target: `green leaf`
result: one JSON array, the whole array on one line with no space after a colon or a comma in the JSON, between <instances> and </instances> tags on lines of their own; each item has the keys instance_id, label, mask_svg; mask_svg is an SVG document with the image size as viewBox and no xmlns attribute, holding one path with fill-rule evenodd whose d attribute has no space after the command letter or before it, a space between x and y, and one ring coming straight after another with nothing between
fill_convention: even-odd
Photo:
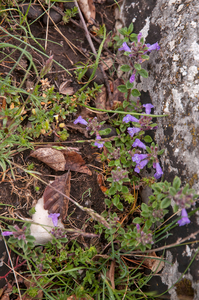
<instances>
[{"instance_id":1,"label":"green leaf","mask_svg":"<svg viewBox=\"0 0 199 300\"><path fill-rule=\"evenodd\" d=\"M148 72L144 69L139 70L138 72L142 77L147 78L148 78Z\"/></svg>"},{"instance_id":2,"label":"green leaf","mask_svg":"<svg viewBox=\"0 0 199 300\"><path fill-rule=\"evenodd\" d=\"M144 228L148 230L152 225L152 222L149 218L145 223L145 224Z\"/></svg>"},{"instance_id":3,"label":"green leaf","mask_svg":"<svg viewBox=\"0 0 199 300\"><path fill-rule=\"evenodd\" d=\"M158 151L158 153L156 154L161 155L165 152L165 149L160 149L162 150Z\"/></svg>"},{"instance_id":4,"label":"green leaf","mask_svg":"<svg viewBox=\"0 0 199 300\"><path fill-rule=\"evenodd\" d=\"M124 193L128 193L129 191L127 187L126 186L122 186L122 188L121 192Z\"/></svg>"},{"instance_id":5,"label":"green leaf","mask_svg":"<svg viewBox=\"0 0 199 300\"><path fill-rule=\"evenodd\" d=\"M173 187L176 189L174 190L178 190L180 188L181 182L180 178L177 176L176 175L173 181Z\"/></svg>"},{"instance_id":6,"label":"green leaf","mask_svg":"<svg viewBox=\"0 0 199 300\"><path fill-rule=\"evenodd\" d=\"M126 84L126 88L129 89L133 88L134 84L135 83L130 83L129 79Z\"/></svg>"},{"instance_id":7,"label":"green leaf","mask_svg":"<svg viewBox=\"0 0 199 300\"><path fill-rule=\"evenodd\" d=\"M117 208L117 204L118 205L120 201L119 197L115 196L113 199L113 203Z\"/></svg>"},{"instance_id":8,"label":"green leaf","mask_svg":"<svg viewBox=\"0 0 199 300\"><path fill-rule=\"evenodd\" d=\"M125 85L121 85L117 87L120 92L125 93L127 92L127 89Z\"/></svg>"},{"instance_id":9,"label":"green leaf","mask_svg":"<svg viewBox=\"0 0 199 300\"><path fill-rule=\"evenodd\" d=\"M128 32L129 34L133 31L134 27L133 23L131 23L128 28Z\"/></svg>"},{"instance_id":10,"label":"green leaf","mask_svg":"<svg viewBox=\"0 0 199 300\"><path fill-rule=\"evenodd\" d=\"M129 102L125 100L123 102L123 108L125 109L129 104Z\"/></svg>"},{"instance_id":11,"label":"green leaf","mask_svg":"<svg viewBox=\"0 0 199 300\"><path fill-rule=\"evenodd\" d=\"M141 207L142 211L144 212L148 212L149 210L149 208L147 204L143 203L142 202Z\"/></svg>"},{"instance_id":12,"label":"green leaf","mask_svg":"<svg viewBox=\"0 0 199 300\"><path fill-rule=\"evenodd\" d=\"M115 166L115 161L113 160L109 162L108 166L111 166L109 167L114 166Z\"/></svg>"},{"instance_id":13,"label":"green leaf","mask_svg":"<svg viewBox=\"0 0 199 300\"><path fill-rule=\"evenodd\" d=\"M138 224L142 223L142 219L138 217L137 217L133 219L133 223Z\"/></svg>"},{"instance_id":14,"label":"green leaf","mask_svg":"<svg viewBox=\"0 0 199 300\"><path fill-rule=\"evenodd\" d=\"M117 208L122 211L123 209L123 205L120 201L120 203L118 203Z\"/></svg>"},{"instance_id":15,"label":"green leaf","mask_svg":"<svg viewBox=\"0 0 199 300\"><path fill-rule=\"evenodd\" d=\"M174 213L175 213L179 210L179 206L176 204L174 204L173 209Z\"/></svg>"},{"instance_id":16,"label":"green leaf","mask_svg":"<svg viewBox=\"0 0 199 300\"><path fill-rule=\"evenodd\" d=\"M137 63L135 63L134 66L135 69L139 71L140 69L141 71L141 65Z\"/></svg>"},{"instance_id":17,"label":"green leaf","mask_svg":"<svg viewBox=\"0 0 199 300\"><path fill-rule=\"evenodd\" d=\"M125 64L126 65L123 65L119 68L124 72L129 72L131 69L129 65Z\"/></svg>"},{"instance_id":18,"label":"green leaf","mask_svg":"<svg viewBox=\"0 0 199 300\"><path fill-rule=\"evenodd\" d=\"M171 196L175 196L177 192L176 189L175 189L172 187L170 187L169 190L169 192Z\"/></svg>"},{"instance_id":19,"label":"green leaf","mask_svg":"<svg viewBox=\"0 0 199 300\"><path fill-rule=\"evenodd\" d=\"M112 185L110 189L109 188L108 192L110 195L114 195L117 191L117 186L116 185Z\"/></svg>"},{"instance_id":20,"label":"green leaf","mask_svg":"<svg viewBox=\"0 0 199 300\"><path fill-rule=\"evenodd\" d=\"M148 60L149 58L149 56L147 55L141 55L141 58L145 60Z\"/></svg>"},{"instance_id":21,"label":"green leaf","mask_svg":"<svg viewBox=\"0 0 199 300\"><path fill-rule=\"evenodd\" d=\"M133 89L131 92L132 96L137 97L138 97L142 94L136 89Z\"/></svg>"},{"instance_id":22,"label":"green leaf","mask_svg":"<svg viewBox=\"0 0 199 300\"><path fill-rule=\"evenodd\" d=\"M99 132L100 136L103 135L107 135L113 130L111 128L107 128L103 130L100 130Z\"/></svg>"},{"instance_id":23,"label":"green leaf","mask_svg":"<svg viewBox=\"0 0 199 300\"><path fill-rule=\"evenodd\" d=\"M137 34L133 33L130 35L130 39L132 42L134 42L132 41L137 42Z\"/></svg>"},{"instance_id":24,"label":"green leaf","mask_svg":"<svg viewBox=\"0 0 199 300\"><path fill-rule=\"evenodd\" d=\"M161 202L160 207L162 209L169 207L171 203L171 199L170 198L166 198Z\"/></svg>"},{"instance_id":25,"label":"green leaf","mask_svg":"<svg viewBox=\"0 0 199 300\"><path fill-rule=\"evenodd\" d=\"M147 143L151 143L152 142L152 138L148 135L147 134L144 138L144 141Z\"/></svg>"}]
</instances>

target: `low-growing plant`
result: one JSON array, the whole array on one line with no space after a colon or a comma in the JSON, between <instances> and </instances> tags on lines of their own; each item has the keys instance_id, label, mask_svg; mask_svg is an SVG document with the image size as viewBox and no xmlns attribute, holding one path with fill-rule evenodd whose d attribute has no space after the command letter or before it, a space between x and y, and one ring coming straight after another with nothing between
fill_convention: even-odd
<instances>
[{"instance_id":1,"label":"low-growing plant","mask_svg":"<svg viewBox=\"0 0 199 300\"><path fill-rule=\"evenodd\" d=\"M58 214L50 214L54 225L48 229L53 240L42 246L37 246L30 230L31 222L25 222L23 226L17 225L8 225L8 230L3 230L2 236L9 236L7 242L10 249L25 260L27 268L23 273L29 275L32 284L25 292L31 297L36 297L40 289L44 294L44 299L67 299L70 295L76 298L101 299L143 299L143 294L141 290L148 282L153 274L145 278L140 268L145 260L139 261L138 267L134 267L132 259L130 268L125 261L127 256L136 252L146 254L157 242L166 237L170 228L176 226L182 226L190 223L187 211L196 202L198 195L186 184L183 188L180 178L176 176L172 183L163 180L163 172L160 162L160 157L164 151L153 140L150 133L157 129L157 124L153 122L153 117L161 117L150 113L154 106L150 103L142 105L139 98L141 93L134 85L137 76L148 78L148 72L142 67L142 63L149 59L148 52L159 49L158 43L151 45L145 43L141 35L133 33L133 23L127 28L121 29L122 38L118 36L114 37L116 49L123 52L129 63L120 67L123 72L130 72L130 79L124 84L119 86L118 90L124 94L125 100L114 111L100 110L109 113L115 113L109 124L116 129L116 136L106 137L112 132L110 128L102 129L105 121L99 122L97 117L85 119L80 115L74 120L74 124L82 123L92 138L91 145L98 148L101 154L101 160L106 166L106 183L105 200L106 210L99 216L95 218L92 209L84 208L95 221L94 226L96 234L100 235L103 241L100 250L91 241L90 246L68 238L67 229L58 227ZM12 168L12 158L14 154L34 147L34 140L42 135L48 136L55 132L60 141L66 141L70 135L64 125L68 117L72 118L76 114L78 105L87 106L90 99L94 99L102 86L95 83L93 88L84 86L72 96L64 96L54 91L54 86L49 87L44 78L49 71L53 61L52 55L41 70L37 72L37 81L31 91L24 90L22 85L17 88L12 83L10 74L5 78L0 78L0 95L6 99L6 106L0 110L1 127L0 132L0 165L5 175L7 164ZM176 204L173 208L175 214L180 209L182 214L165 227L162 224L172 202ZM144 203L137 203L137 192L142 186L151 188L152 194ZM85 74L88 65L77 66L76 75L79 82ZM65 22L76 14L76 9L66 12ZM143 168L148 168L152 175L147 178L143 175ZM101 45L96 61L92 67L96 69L102 49ZM27 172L32 173L35 165L31 164L27 166ZM103 26L98 32L102 34L106 34ZM34 207L29 212L30 216L35 213ZM16 295L18 290L14 287L12 293ZM123 211L127 214L124 218L120 217ZM124 222L128 215L131 222ZM35 186L35 190L39 192L39 187ZM137 99L132 100L132 96Z\"/></svg>"}]
</instances>

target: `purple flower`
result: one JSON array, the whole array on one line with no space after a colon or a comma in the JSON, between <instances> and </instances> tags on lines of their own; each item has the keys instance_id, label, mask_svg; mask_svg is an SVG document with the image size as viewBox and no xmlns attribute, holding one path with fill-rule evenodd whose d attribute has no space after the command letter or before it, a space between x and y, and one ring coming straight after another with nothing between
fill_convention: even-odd
<instances>
[{"instance_id":1,"label":"purple flower","mask_svg":"<svg viewBox=\"0 0 199 300\"><path fill-rule=\"evenodd\" d=\"M140 225L138 224L136 224L137 231L140 231Z\"/></svg>"},{"instance_id":2,"label":"purple flower","mask_svg":"<svg viewBox=\"0 0 199 300\"><path fill-rule=\"evenodd\" d=\"M80 123L81 124L86 125L89 123L80 116L74 121L74 124Z\"/></svg>"},{"instance_id":3,"label":"purple flower","mask_svg":"<svg viewBox=\"0 0 199 300\"><path fill-rule=\"evenodd\" d=\"M139 163L137 164L134 170L135 172L140 173L140 170L144 168L147 164L148 163L148 159L144 159L146 160L143 160Z\"/></svg>"},{"instance_id":4,"label":"purple flower","mask_svg":"<svg viewBox=\"0 0 199 300\"><path fill-rule=\"evenodd\" d=\"M139 120L131 115L129 114L128 114L123 118L123 122L127 123L130 122L139 122Z\"/></svg>"},{"instance_id":5,"label":"purple flower","mask_svg":"<svg viewBox=\"0 0 199 300\"><path fill-rule=\"evenodd\" d=\"M146 148L145 144L138 139L136 139L133 144L132 146L135 147L139 147L146 150Z\"/></svg>"},{"instance_id":6,"label":"purple flower","mask_svg":"<svg viewBox=\"0 0 199 300\"><path fill-rule=\"evenodd\" d=\"M54 226L57 227L58 223L58 218L60 215L60 213L51 213L51 215L50 213L48 217L51 218Z\"/></svg>"},{"instance_id":7,"label":"purple flower","mask_svg":"<svg viewBox=\"0 0 199 300\"><path fill-rule=\"evenodd\" d=\"M137 37L137 42L139 43L142 36L142 33L140 32Z\"/></svg>"},{"instance_id":8,"label":"purple flower","mask_svg":"<svg viewBox=\"0 0 199 300\"><path fill-rule=\"evenodd\" d=\"M163 172L161 167L159 163L158 162L155 164L156 172L154 175L155 178L158 179L163 175Z\"/></svg>"},{"instance_id":9,"label":"purple flower","mask_svg":"<svg viewBox=\"0 0 199 300\"><path fill-rule=\"evenodd\" d=\"M190 223L190 220L189 220L187 212L185 208L183 208L181 212L181 217L182 217L177 223L180 225L178 226L183 226Z\"/></svg>"},{"instance_id":10,"label":"purple flower","mask_svg":"<svg viewBox=\"0 0 199 300\"><path fill-rule=\"evenodd\" d=\"M6 232L2 232L2 236L8 236L13 235L13 232L9 231L4 231Z\"/></svg>"},{"instance_id":11,"label":"purple flower","mask_svg":"<svg viewBox=\"0 0 199 300\"><path fill-rule=\"evenodd\" d=\"M152 45L148 44L145 45L149 48L144 52L149 52L147 51L151 52L153 50L159 50L160 49L160 45L159 47L158 42L157 42L153 44Z\"/></svg>"},{"instance_id":12,"label":"purple flower","mask_svg":"<svg viewBox=\"0 0 199 300\"><path fill-rule=\"evenodd\" d=\"M134 127L129 127L127 130L130 136L132 137L135 136L133 135L137 133L142 129Z\"/></svg>"},{"instance_id":13,"label":"purple flower","mask_svg":"<svg viewBox=\"0 0 199 300\"><path fill-rule=\"evenodd\" d=\"M132 156L132 161L137 163L138 164L141 162L139 161L146 159L148 156L148 154L134 154L133 158Z\"/></svg>"},{"instance_id":14,"label":"purple flower","mask_svg":"<svg viewBox=\"0 0 199 300\"><path fill-rule=\"evenodd\" d=\"M123 51L131 52L131 50L125 41L122 45L122 47L118 49L120 51L125 50Z\"/></svg>"},{"instance_id":15,"label":"purple flower","mask_svg":"<svg viewBox=\"0 0 199 300\"><path fill-rule=\"evenodd\" d=\"M146 104L145 104L142 106L146 108L145 109L146 114L150 114L151 112L151 108L154 108L154 106L150 103Z\"/></svg>"},{"instance_id":16,"label":"purple flower","mask_svg":"<svg viewBox=\"0 0 199 300\"><path fill-rule=\"evenodd\" d=\"M103 147L105 142L101 142L99 143L96 141L95 141L94 145L98 147L98 148L102 148ZM97 135L96 140L98 140L102 139L101 138L101 136Z\"/></svg>"},{"instance_id":17,"label":"purple flower","mask_svg":"<svg viewBox=\"0 0 199 300\"><path fill-rule=\"evenodd\" d=\"M135 73L133 73L130 78L129 80L131 84L132 83L135 81Z\"/></svg>"}]
</instances>

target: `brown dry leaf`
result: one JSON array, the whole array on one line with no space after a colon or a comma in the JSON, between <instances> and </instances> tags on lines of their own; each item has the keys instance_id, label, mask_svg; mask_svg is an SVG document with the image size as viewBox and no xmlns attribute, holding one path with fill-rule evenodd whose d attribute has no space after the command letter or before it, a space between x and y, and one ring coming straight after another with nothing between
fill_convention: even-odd
<instances>
[{"instance_id":1,"label":"brown dry leaf","mask_svg":"<svg viewBox=\"0 0 199 300\"><path fill-rule=\"evenodd\" d=\"M38 149L34 151L29 155L45 163L50 167L56 171L65 171L65 158L62 152L58 150L50 148L38 148Z\"/></svg>"},{"instance_id":2,"label":"brown dry leaf","mask_svg":"<svg viewBox=\"0 0 199 300\"><path fill-rule=\"evenodd\" d=\"M164 266L164 261L160 261L161 257L158 257L155 252L151 252L153 253L150 253L149 258L144 258L144 265L145 265L150 269L156 274L160 272ZM156 258L158 259L153 259L153 257Z\"/></svg>"},{"instance_id":3,"label":"brown dry leaf","mask_svg":"<svg viewBox=\"0 0 199 300\"><path fill-rule=\"evenodd\" d=\"M98 92L95 102L95 104L96 108L101 109L106 109L106 101L107 99L106 88L104 85L101 89L101 92Z\"/></svg>"},{"instance_id":4,"label":"brown dry leaf","mask_svg":"<svg viewBox=\"0 0 199 300\"><path fill-rule=\"evenodd\" d=\"M64 82L60 85L59 89L59 93L66 95L73 95L74 93L74 88L69 86L71 82L71 80L68 80Z\"/></svg>"},{"instance_id":5,"label":"brown dry leaf","mask_svg":"<svg viewBox=\"0 0 199 300\"><path fill-rule=\"evenodd\" d=\"M111 268L107 271L106 275L107 277L111 282L112 288L115 289L114 274L115 276L115 261L112 261L110 267Z\"/></svg>"},{"instance_id":6,"label":"brown dry leaf","mask_svg":"<svg viewBox=\"0 0 199 300\"><path fill-rule=\"evenodd\" d=\"M95 9L95 5L93 4L93 0L79 0L79 3L78 1L81 10L83 13L86 19L89 23L89 24L93 24L93 20L95 20L95 16L96 14Z\"/></svg>"},{"instance_id":7,"label":"brown dry leaf","mask_svg":"<svg viewBox=\"0 0 199 300\"><path fill-rule=\"evenodd\" d=\"M112 58L106 58L102 60L102 66L104 70L105 71L111 68L113 64L114 63Z\"/></svg>"},{"instance_id":8,"label":"brown dry leaf","mask_svg":"<svg viewBox=\"0 0 199 300\"><path fill-rule=\"evenodd\" d=\"M92 174L92 173L86 165L85 167L85 162L82 157L81 155L76 152L72 151L72 152L65 150L63 150L62 153L64 154L65 160L65 170L69 170L78 172L87 174L91 176Z\"/></svg>"},{"instance_id":9,"label":"brown dry leaf","mask_svg":"<svg viewBox=\"0 0 199 300\"><path fill-rule=\"evenodd\" d=\"M97 181L100 188L103 193L104 193L108 190L107 189L104 185L104 179L102 174L101 173L97 175Z\"/></svg>"},{"instance_id":10,"label":"brown dry leaf","mask_svg":"<svg viewBox=\"0 0 199 300\"><path fill-rule=\"evenodd\" d=\"M44 209L48 210L48 214L55 213L60 213L61 219L64 220L67 216L69 199L65 197L53 189L49 186L47 186L45 190L43 195L44 201ZM69 170L68 172L63 175L56 178L55 181L50 185L55 188L66 195L66 196L70 197L70 184L71 174Z\"/></svg>"}]
</instances>

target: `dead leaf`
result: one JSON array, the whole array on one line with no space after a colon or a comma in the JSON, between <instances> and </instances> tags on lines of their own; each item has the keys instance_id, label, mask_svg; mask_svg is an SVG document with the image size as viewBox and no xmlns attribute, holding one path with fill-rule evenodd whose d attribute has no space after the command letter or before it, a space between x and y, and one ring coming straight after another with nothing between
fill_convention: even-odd
<instances>
[{"instance_id":1,"label":"dead leaf","mask_svg":"<svg viewBox=\"0 0 199 300\"><path fill-rule=\"evenodd\" d=\"M150 253L150 256L149 254L147 259L146 257L142 260L144 260L144 265L148 267L150 269L156 274L160 272L164 266L164 261L161 261L161 257L158 257L155 252L151 252L153 253ZM153 259L153 257L156 258L158 259Z\"/></svg>"},{"instance_id":2,"label":"dead leaf","mask_svg":"<svg viewBox=\"0 0 199 300\"><path fill-rule=\"evenodd\" d=\"M65 170L77 171L78 172L87 174L91 176L92 174L92 173L86 165L85 167L85 162L82 157L81 155L76 152L72 152L65 150L62 151L62 152L64 155L66 163L65 166Z\"/></svg>"},{"instance_id":3,"label":"dead leaf","mask_svg":"<svg viewBox=\"0 0 199 300\"><path fill-rule=\"evenodd\" d=\"M106 275L107 277L111 282L112 288L115 289L114 274L115 276L115 261L112 261L110 267L111 268L107 271Z\"/></svg>"},{"instance_id":4,"label":"dead leaf","mask_svg":"<svg viewBox=\"0 0 199 300\"><path fill-rule=\"evenodd\" d=\"M58 150L51 148L39 148L29 155L45 163L50 167L56 171L65 171L65 158L62 152Z\"/></svg>"},{"instance_id":5,"label":"dead leaf","mask_svg":"<svg viewBox=\"0 0 199 300\"><path fill-rule=\"evenodd\" d=\"M104 185L104 179L102 174L101 173L97 175L97 181L102 192L104 193L108 190L107 189Z\"/></svg>"},{"instance_id":6,"label":"dead leaf","mask_svg":"<svg viewBox=\"0 0 199 300\"><path fill-rule=\"evenodd\" d=\"M89 24L93 24L93 20L95 20L95 16L96 12L95 11L95 7L93 3L93 0L79 0L79 3L78 1L81 10Z\"/></svg>"},{"instance_id":7,"label":"dead leaf","mask_svg":"<svg viewBox=\"0 0 199 300\"><path fill-rule=\"evenodd\" d=\"M71 82L71 80L68 80L64 82L60 85L59 89L59 93L66 95L73 95L74 93L74 88L69 86Z\"/></svg>"},{"instance_id":8,"label":"dead leaf","mask_svg":"<svg viewBox=\"0 0 199 300\"><path fill-rule=\"evenodd\" d=\"M39 148L29 155L45 163L50 167L56 171L62 171L69 170L87 174L91 176L93 174L92 173L86 165L85 167L85 162L82 157L81 155L74 151L64 150L59 150L61 151L51 148Z\"/></svg>"},{"instance_id":9,"label":"dead leaf","mask_svg":"<svg viewBox=\"0 0 199 300\"><path fill-rule=\"evenodd\" d=\"M107 99L106 88L104 85L101 89L101 92L98 92L95 102L95 104L96 108L101 109L106 109L106 101Z\"/></svg>"},{"instance_id":10,"label":"dead leaf","mask_svg":"<svg viewBox=\"0 0 199 300\"><path fill-rule=\"evenodd\" d=\"M104 70L104 71L108 70L112 67L113 63L114 63L112 58L106 58L102 60L102 66Z\"/></svg>"},{"instance_id":11,"label":"dead leaf","mask_svg":"<svg viewBox=\"0 0 199 300\"><path fill-rule=\"evenodd\" d=\"M48 214L55 213L60 213L60 215L62 220L66 219L67 216L69 199L65 197L53 189L49 186L47 186L45 190L43 195L44 201L44 209L48 210ZM54 182L50 185L55 188L66 195L66 196L70 197L70 184L71 174L69 170L68 173L65 174L56 178Z\"/></svg>"}]
</instances>

